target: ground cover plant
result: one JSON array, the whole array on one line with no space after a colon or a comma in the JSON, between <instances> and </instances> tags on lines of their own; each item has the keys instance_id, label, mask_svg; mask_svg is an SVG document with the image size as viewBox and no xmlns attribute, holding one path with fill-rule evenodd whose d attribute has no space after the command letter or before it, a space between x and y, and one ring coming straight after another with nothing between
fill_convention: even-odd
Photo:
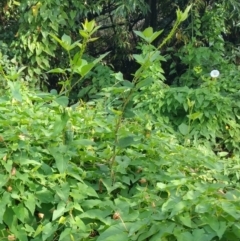
<instances>
[{"instance_id":1,"label":"ground cover plant","mask_svg":"<svg viewBox=\"0 0 240 241\"><path fill-rule=\"evenodd\" d=\"M66 240L91 240L104 241L121 240L203 241L236 241L240 239L239 161L236 132L240 130L237 123L238 113L236 109L238 102L233 100L238 93L225 86L228 82L213 81L210 77L201 76L204 81L199 89L170 87L163 83L165 77L161 64L165 59L161 54L160 50L173 36L180 23L186 19L190 10L190 6L183 12L177 9L177 18L173 29L158 47L151 45L161 32L148 27L143 32L135 31L142 41L139 47L141 52L132 56L140 67L133 75L133 82L125 80L121 72L113 73L111 85L101 89L96 98L87 102L79 101L72 103L71 90L87 76L106 54L94 59L86 60L83 54L87 43L94 40L92 35L97 29L94 22L85 20L80 31L83 41L73 41L69 35L65 34L61 37L51 34L52 38L61 45L69 57L69 66L65 68L55 68L48 72L66 75L66 79L62 81L60 91L43 92L39 90L30 88L22 73L23 69L3 56L0 69L2 85L0 101L0 182L1 186L0 199L0 236L2 240L39 241ZM217 140L220 150L212 148L214 136L230 142L230 149ZM176 119L175 112L182 108L184 111ZM220 130L223 126L226 139L219 135ZM217 117L214 124L209 126L215 114ZM203 131L206 127L211 138ZM200 143L197 133L203 139ZM217 103L220 107L213 108Z\"/></svg>"},{"instance_id":2,"label":"ground cover plant","mask_svg":"<svg viewBox=\"0 0 240 241\"><path fill-rule=\"evenodd\" d=\"M108 111L102 103L94 104L78 104L72 107L67 107L67 99L58 95L34 92L22 85L9 81L9 87L1 100L1 215L1 239L19 240L113 240L150 240L239 240L239 199L238 178L235 174L237 167L220 159L207 149L185 147L179 144L175 136L162 131L161 123L139 116L124 120L119 130L117 149L114 164L111 159L114 151L114 130L118 116Z\"/></svg>"}]
</instances>

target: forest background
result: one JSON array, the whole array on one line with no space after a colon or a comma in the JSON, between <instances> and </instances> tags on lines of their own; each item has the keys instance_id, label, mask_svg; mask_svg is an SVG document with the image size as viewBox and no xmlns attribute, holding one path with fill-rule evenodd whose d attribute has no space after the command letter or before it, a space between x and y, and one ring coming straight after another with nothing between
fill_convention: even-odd
<instances>
[{"instance_id":1,"label":"forest background","mask_svg":"<svg viewBox=\"0 0 240 241\"><path fill-rule=\"evenodd\" d=\"M63 241L74 240L120 241L124 240L201 241L238 241L240 237L240 190L239 186L240 170L240 122L240 4L238 0L175 0L93 0L89 1L69 0L22 1L2 0L0 4L0 156L1 160L0 167L0 239L5 240Z\"/></svg>"}]
</instances>

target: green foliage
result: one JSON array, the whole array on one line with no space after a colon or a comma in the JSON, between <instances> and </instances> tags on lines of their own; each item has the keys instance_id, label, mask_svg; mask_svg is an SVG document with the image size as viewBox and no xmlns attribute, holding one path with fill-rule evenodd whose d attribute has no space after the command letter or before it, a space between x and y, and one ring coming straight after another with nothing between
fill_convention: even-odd
<instances>
[{"instance_id":1,"label":"green foliage","mask_svg":"<svg viewBox=\"0 0 240 241\"><path fill-rule=\"evenodd\" d=\"M202 240L239 240L239 228L237 224L239 217L239 191L235 186L239 177L232 176L233 180L223 173L234 175L236 169L213 155L206 149L197 149L180 146L173 135L165 134L161 131L161 124L150 119L146 120L143 115L124 120L119 130L118 149L113 166L111 161L114 145L114 129L118 116L105 111L101 102L95 105L77 104L71 108L67 107L67 99L53 94L35 93L24 86L10 81L6 94L1 97L1 167L1 206L0 225L2 238L25 240L90 240L110 240L114 237L118 240L191 240L195 238Z\"/></svg>"},{"instance_id":2,"label":"green foliage","mask_svg":"<svg viewBox=\"0 0 240 241\"><path fill-rule=\"evenodd\" d=\"M59 94L64 94L68 96L73 91L74 87L82 83L85 76L92 70L94 66L102 60L108 53L106 53L91 62L89 62L83 58L83 54L87 46L88 42L95 41L97 38L92 38L92 34L100 27L95 27L95 20L90 21L90 23L87 19L83 25L83 29L78 32L83 38L83 42L79 44L79 40L72 43L71 37L65 34L64 34L60 40L57 36L53 35L55 34L50 34L54 40L58 42L67 53L69 60L70 65L69 68L61 69L63 68L56 68L49 71L49 73L55 73L62 74L66 76L66 80L61 82L62 88ZM80 47L80 51L77 51L73 56L70 51L76 48L76 47ZM77 75L78 77L74 79L74 75Z\"/></svg>"},{"instance_id":3,"label":"green foliage","mask_svg":"<svg viewBox=\"0 0 240 241\"><path fill-rule=\"evenodd\" d=\"M48 93L30 89L20 75L22 68L18 68L5 58L1 57L0 68L4 90L1 96L0 107L0 181L0 208L0 238L9 240L32 241L105 240L113 240L139 241L143 240L184 241L192 240L213 241L237 241L240 237L240 229L238 222L240 217L239 182L239 156L228 156L227 162L223 157L229 152L220 151L218 156L209 148L204 145L187 145L195 128L195 133L207 127L211 133L211 137L218 132L217 125L225 125L227 120L232 123L228 125L229 134L235 145L239 129L237 122L238 101L232 101L239 93L234 91L237 81L232 86L228 86L228 77L211 78L203 75L201 85L198 89L184 88L171 88L164 85L164 73L160 63L165 60L158 49L149 44L159 33L148 29L138 35L147 38L148 44L140 45L141 53L133 56L140 67L134 74L133 82L126 81L120 72L112 74L115 85L103 89L99 95L104 97L87 103L80 101L71 106L69 96L73 87L89 76L93 76L95 70L99 75L102 70L97 64L103 56L93 60L82 59L86 44L95 28L94 21L85 21L80 32L84 39L82 43L74 40L67 34L62 35L61 39L54 34L50 34L66 51L70 61L69 68L56 68L50 71L68 76L60 95L54 90ZM177 11L178 21L186 19L186 12ZM41 6L36 4L32 10L34 15L38 16ZM173 35L172 30L162 43L166 43ZM145 105L138 105L140 101L146 102L148 97L150 101ZM172 125L163 126L167 118ZM79 77L77 82L73 77L76 73ZM175 133L170 126L179 128ZM209 126L210 120L218 121ZM183 108L184 114L177 112ZM157 114L165 114L157 119ZM156 106L159 111L152 112ZM103 70L104 75L109 70Z\"/></svg>"},{"instance_id":4,"label":"green foliage","mask_svg":"<svg viewBox=\"0 0 240 241\"><path fill-rule=\"evenodd\" d=\"M158 119L162 116L166 123L174 128L183 138L185 143L192 144L190 145L209 142L215 152L223 152L223 151L239 153L239 136L240 132L239 119L239 94L238 90L239 86L239 74L237 68L230 65L230 69L226 69L216 80L201 74L201 68L197 69L196 75L200 81L201 85L197 88L181 87L167 87L163 88L163 84L158 80L154 80L152 85L144 88L143 93L137 94L135 100L137 104L136 107L145 112L150 112Z\"/></svg>"}]
</instances>

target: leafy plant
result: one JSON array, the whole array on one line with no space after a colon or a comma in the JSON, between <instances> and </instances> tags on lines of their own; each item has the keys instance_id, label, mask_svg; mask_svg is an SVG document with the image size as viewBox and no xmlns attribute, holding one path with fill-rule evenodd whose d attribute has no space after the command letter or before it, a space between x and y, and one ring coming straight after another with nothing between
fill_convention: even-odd
<instances>
[{"instance_id":1,"label":"leafy plant","mask_svg":"<svg viewBox=\"0 0 240 241\"><path fill-rule=\"evenodd\" d=\"M159 50L149 45L157 34L149 29L141 34L148 40L148 46L143 46L143 53L133 56L141 66L134 75L134 82L125 81L121 73L116 73L112 76L117 80L116 85L102 89L103 97L86 103L80 101L71 106L67 95L75 85L70 77L63 85L62 95L58 95L53 89L50 94L30 89L25 82L12 79L10 74L2 67L6 87L0 102L0 177L0 208L0 238L9 240L34 241L101 240L145 240L186 241L195 240L214 241L239 240L239 203L238 173L238 157L231 158L229 163L217 156L207 148L199 145L195 147L183 145L178 140L177 131L170 134L166 131L162 131L162 123L155 119L151 112L134 110L132 102L136 96L136 91L147 90L150 86L146 80L153 66L152 72L162 59ZM71 43L69 36L65 35L60 39L53 35L56 40L66 49L72 61L70 49L80 45L79 62L71 61L69 69L56 70L71 74L76 70L82 79L95 63L82 60L83 46L78 42ZM188 107L192 116L197 105L189 96ZM165 88L163 94L171 93L172 88ZM85 22L87 28L93 26L93 22ZM156 71L153 75L153 82L159 77ZM178 19L182 19L182 12L178 9ZM217 86L213 85L214 95L217 95ZM206 89L211 82L206 83ZM170 109L173 104L170 99Z\"/></svg>"},{"instance_id":2,"label":"leafy plant","mask_svg":"<svg viewBox=\"0 0 240 241\"><path fill-rule=\"evenodd\" d=\"M80 34L83 38L83 42L79 44L79 41L72 43L70 36L64 34L60 40L56 35L50 34L67 52L69 59L70 67L65 69L57 68L48 72L51 73L58 73L62 74L66 76L66 80L59 83L63 86L59 94L64 94L68 96L71 92L75 86L79 85L79 83L83 82L84 78L92 68L109 53L106 53L100 56L100 57L89 63L84 59L82 58L88 42L96 40L96 38L91 38L92 34L100 27L95 27L95 21L93 20L89 22L87 19L83 25L83 29L79 31ZM76 52L72 57L70 51L76 47L80 47L80 51ZM76 74L80 77L74 80L74 74Z\"/></svg>"}]
</instances>

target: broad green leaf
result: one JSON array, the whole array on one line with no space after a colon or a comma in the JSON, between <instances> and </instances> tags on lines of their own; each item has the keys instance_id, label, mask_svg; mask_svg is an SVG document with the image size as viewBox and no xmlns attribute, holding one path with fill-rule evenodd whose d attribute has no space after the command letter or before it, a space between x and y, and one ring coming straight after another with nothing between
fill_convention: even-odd
<instances>
[{"instance_id":1,"label":"broad green leaf","mask_svg":"<svg viewBox=\"0 0 240 241\"><path fill-rule=\"evenodd\" d=\"M80 218L81 217L77 216L75 218L75 222L78 228L84 232L88 229L85 224Z\"/></svg>"},{"instance_id":2,"label":"broad green leaf","mask_svg":"<svg viewBox=\"0 0 240 241\"><path fill-rule=\"evenodd\" d=\"M67 107L69 103L69 100L67 96L61 96L57 98L54 100L54 101L58 103L60 105L64 107Z\"/></svg>"},{"instance_id":3,"label":"broad green leaf","mask_svg":"<svg viewBox=\"0 0 240 241\"><path fill-rule=\"evenodd\" d=\"M192 226L192 222L191 217L189 213L184 213L186 214L179 215L178 217L182 223L184 225L191 228Z\"/></svg>"},{"instance_id":4,"label":"broad green leaf","mask_svg":"<svg viewBox=\"0 0 240 241\"><path fill-rule=\"evenodd\" d=\"M86 65L85 65L82 67L80 72L78 73L81 74L82 78L83 77L96 65L94 63L90 63Z\"/></svg>"},{"instance_id":5,"label":"broad green leaf","mask_svg":"<svg viewBox=\"0 0 240 241\"><path fill-rule=\"evenodd\" d=\"M129 136L121 138L118 140L117 146L121 148L125 148L133 144L134 144L134 140L133 136Z\"/></svg>"},{"instance_id":6,"label":"broad green leaf","mask_svg":"<svg viewBox=\"0 0 240 241\"><path fill-rule=\"evenodd\" d=\"M186 206L184 202L179 199L181 198L171 197L164 203L163 204L161 208L163 212L165 212L172 211L172 215L176 215L174 214L184 209L185 205Z\"/></svg>"},{"instance_id":7,"label":"broad green leaf","mask_svg":"<svg viewBox=\"0 0 240 241\"><path fill-rule=\"evenodd\" d=\"M170 217L173 217L178 214L184 212L182 211L188 207L188 202L186 201L178 201L174 206L171 213Z\"/></svg>"},{"instance_id":8,"label":"broad green leaf","mask_svg":"<svg viewBox=\"0 0 240 241\"><path fill-rule=\"evenodd\" d=\"M216 235L212 234L205 233L204 229L194 229L192 233L193 239L191 240L198 241L211 241L212 239L212 238Z\"/></svg>"},{"instance_id":9,"label":"broad green leaf","mask_svg":"<svg viewBox=\"0 0 240 241\"><path fill-rule=\"evenodd\" d=\"M13 211L12 207L7 207L5 210L3 217L3 220L4 222L8 227L9 228L12 230L16 230L17 224L18 223L18 219L14 212Z\"/></svg>"},{"instance_id":10,"label":"broad green leaf","mask_svg":"<svg viewBox=\"0 0 240 241\"><path fill-rule=\"evenodd\" d=\"M58 228L58 225L54 225L50 222L48 223L42 227L42 241L44 241L54 234ZM53 239L52 237L51 241Z\"/></svg>"},{"instance_id":11,"label":"broad green leaf","mask_svg":"<svg viewBox=\"0 0 240 241\"><path fill-rule=\"evenodd\" d=\"M90 209L92 210L87 210L79 215L78 217L81 219L86 218L100 220L104 223L109 224L107 225L111 224L111 221L108 219L107 218L110 214L111 216L112 211L110 210Z\"/></svg>"},{"instance_id":12,"label":"broad green leaf","mask_svg":"<svg viewBox=\"0 0 240 241\"><path fill-rule=\"evenodd\" d=\"M90 186L83 183L78 183L78 186L79 190L80 190L89 196L98 197L98 195L94 189Z\"/></svg>"},{"instance_id":13,"label":"broad green leaf","mask_svg":"<svg viewBox=\"0 0 240 241\"><path fill-rule=\"evenodd\" d=\"M41 166L41 162L33 160L23 158L22 160L21 158L21 166L26 165L28 165Z\"/></svg>"},{"instance_id":14,"label":"broad green leaf","mask_svg":"<svg viewBox=\"0 0 240 241\"><path fill-rule=\"evenodd\" d=\"M193 241L194 240L195 241L193 238L192 234L189 232L183 232L178 235L177 236L177 241Z\"/></svg>"},{"instance_id":15,"label":"broad green leaf","mask_svg":"<svg viewBox=\"0 0 240 241\"><path fill-rule=\"evenodd\" d=\"M178 128L181 134L183 135L187 135L189 133L189 129L188 125L187 125L184 123L182 123L182 124L178 126Z\"/></svg>"},{"instance_id":16,"label":"broad green leaf","mask_svg":"<svg viewBox=\"0 0 240 241\"><path fill-rule=\"evenodd\" d=\"M221 205L222 209L228 214L235 218L236 220L240 218L240 212L237 207L237 206L229 202L222 202Z\"/></svg>"},{"instance_id":17,"label":"broad green leaf","mask_svg":"<svg viewBox=\"0 0 240 241\"><path fill-rule=\"evenodd\" d=\"M23 205L22 203L16 206L13 206L13 211L18 219L19 219L23 224L25 220L28 216L28 213L26 209Z\"/></svg>"},{"instance_id":18,"label":"broad green leaf","mask_svg":"<svg viewBox=\"0 0 240 241\"><path fill-rule=\"evenodd\" d=\"M172 222L163 222L161 225L161 230L160 228L159 232L152 236L149 240L152 241L161 241L159 240L165 241L165 237L169 236L172 237L174 233L174 229L176 228L176 224Z\"/></svg>"},{"instance_id":19,"label":"broad green leaf","mask_svg":"<svg viewBox=\"0 0 240 241\"><path fill-rule=\"evenodd\" d=\"M65 111L66 112L62 113L61 117L57 116L55 118L56 120L54 124L54 127L52 135L57 135L61 133L66 126L68 121L69 117L68 113ZM63 101L63 105L65 100L66 102L66 98L64 98L60 100Z\"/></svg>"},{"instance_id":20,"label":"broad green leaf","mask_svg":"<svg viewBox=\"0 0 240 241\"><path fill-rule=\"evenodd\" d=\"M69 197L70 189L70 187L68 183L64 183L60 186L55 186L54 191L55 189L56 193L60 198L60 199L66 203Z\"/></svg>"},{"instance_id":21,"label":"broad green leaf","mask_svg":"<svg viewBox=\"0 0 240 241\"><path fill-rule=\"evenodd\" d=\"M5 212L6 208L6 206L10 204L11 202L10 193L6 192L3 192L3 194L1 198L0 207L1 212L0 213L0 224L1 224L3 220L3 216Z\"/></svg>"},{"instance_id":22,"label":"broad green leaf","mask_svg":"<svg viewBox=\"0 0 240 241\"><path fill-rule=\"evenodd\" d=\"M124 225L122 223L118 223L120 224L113 225L106 230L102 233L100 235L97 239L97 241L113 241L114 238L114 241L125 241L129 240L128 238L128 234L125 229Z\"/></svg>"},{"instance_id":23,"label":"broad green leaf","mask_svg":"<svg viewBox=\"0 0 240 241\"><path fill-rule=\"evenodd\" d=\"M85 22L84 27L85 25L85 27L88 32L92 32L92 30L93 30L95 25L95 21L93 20L89 21L91 22Z\"/></svg>"},{"instance_id":24,"label":"broad green leaf","mask_svg":"<svg viewBox=\"0 0 240 241\"><path fill-rule=\"evenodd\" d=\"M203 221L211 227L216 233L219 238L220 239L221 239L227 228L226 222L222 221L218 221L220 220L218 218L213 216L206 215L204 216L203 217Z\"/></svg>"},{"instance_id":25,"label":"broad green leaf","mask_svg":"<svg viewBox=\"0 0 240 241\"><path fill-rule=\"evenodd\" d=\"M142 55L134 54L133 53L133 57L140 65L141 63L141 65L145 63L146 59L145 61L145 57L144 59Z\"/></svg>"},{"instance_id":26,"label":"broad green leaf","mask_svg":"<svg viewBox=\"0 0 240 241\"><path fill-rule=\"evenodd\" d=\"M197 113L193 113L189 115L188 116L188 117L190 120L201 119L201 118L203 115L203 113L199 112L195 112Z\"/></svg>"},{"instance_id":27,"label":"broad green leaf","mask_svg":"<svg viewBox=\"0 0 240 241\"><path fill-rule=\"evenodd\" d=\"M35 237L39 235L42 231L43 229L43 225L41 224L39 225L38 226L35 232L33 237Z\"/></svg>"},{"instance_id":28,"label":"broad green leaf","mask_svg":"<svg viewBox=\"0 0 240 241\"><path fill-rule=\"evenodd\" d=\"M121 72L118 72L112 75L117 79L115 80L117 80L121 82L125 81L124 80L123 75Z\"/></svg>"},{"instance_id":29,"label":"broad green leaf","mask_svg":"<svg viewBox=\"0 0 240 241\"><path fill-rule=\"evenodd\" d=\"M66 169L67 171L68 166L68 162L70 158L71 157L69 157L65 155L60 151L63 146L61 148L61 146L59 147L49 147L48 149L51 155L54 157L56 166L60 174L65 173Z\"/></svg>"},{"instance_id":30,"label":"broad green leaf","mask_svg":"<svg viewBox=\"0 0 240 241\"><path fill-rule=\"evenodd\" d=\"M122 83L123 85L127 87L132 88L134 87L134 84L131 82L127 80L124 80Z\"/></svg>"},{"instance_id":31,"label":"broad green leaf","mask_svg":"<svg viewBox=\"0 0 240 241\"><path fill-rule=\"evenodd\" d=\"M52 219L53 221L55 220L64 214L66 207L66 203L64 202L60 202L57 206L57 208L53 211L53 215Z\"/></svg>"},{"instance_id":32,"label":"broad green leaf","mask_svg":"<svg viewBox=\"0 0 240 241\"><path fill-rule=\"evenodd\" d=\"M151 229L149 229L144 232L139 236L138 241L145 241L150 237L158 232L159 232L160 228L159 227L159 223L158 225L156 224L152 224L150 228ZM157 239L156 241L158 241ZM164 224L163 225L164 227Z\"/></svg>"},{"instance_id":33,"label":"broad green leaf","mask_svg":"<svg viewBox=\"0 0 240 241\"><path fill-rule=\"evenodd\" d=\"M134 33L143 39L147 42L148 42L148 40L141 31L136 31L135 29Z\"/></svg>"},{"instance_id":34,"label":"broad green leaf","mask_svg":"<svg viewBox=\"0 0 240 241\"><path fill-rule=\"evenodd\" d=\"M70 228L65 228L64 231L62 231L60 235L59 240L60 241L63 239L65 239L67 236L68 238L66 239L70 240L71 240L70 235L72 233L72 229Z\"/></svg>"},{"instance_id":35,"label":"broad green leaf","mask_svg":"<svg viewBox=\"0 0 240 241\"><path fill-rule=\"evenodd\" d=\"M165 190L167 186L166 184L159 182L158 182L156 186L157 186L158 189Z\"/></svg>"},{"instance_id":36,"label":"broad green leaf","mask_svg":"<svg viewBox=\"0 0 240 241\"><path fill-rule=\"evenodd\" d=\"M37 199L39 199L40 202L45 203L52 203L53 201L53 193L49 190L45 188L42 188L42 190L36 192L35 195Z\"/></svg>"},{"instance_id":37,"label":"broad green leaf","mask_svg":"<svg viewBox=\"0 0 240 241\"><path fill-rule=\"evenodd\" d=\"M8 81L8 83L7 81L8 85L10 88L12 95L13 98L18 101L22 102L22 96L20 92L20 83L18 82L14 82Z\"/></svg>"},{"instance_id":38,"label":"broad green leaf","mask_svg":"<svg viewBox=\"0 0 240 241\"><path fill-rule=\"evenodd\" d=\"M71 40L70 36L69 36L65 34L64 34L61 39L61 40L67 44L67 45L71 45Z\"/></svg>"},{"instance_id":39,"label":"broad green leaf","mask_svg":"<svg viewBox=\"0 0 240 241\"><path fill-rule=\"evenodd\" d=\"M79 34L84 38L89 38L89 34L84 30L79 30Z\"/></svg>"},{"instance_id":40,"label":"broad green leaf","mask_svg":"<svg viewBox=\"0 0 240 241\"><path fill-rule=\"evenodd\" d=\"M19 241L28 241L28 237L26 236L28 236L25 230L21 229L20 230L20 226L18 230L14 232L15 235Z\"/></svg>"},{"instance_id":41,"label":"broad green leaf","mask_svg":"<svg viewBox=\"0 0 240 241\"><path fill-rule=\"evenodd\" d=\"M152 36L153 32L153 28L151 27L146 28L143 32L143 34L146 38L150 38Z\"/></svg>"},{"instance_id":42,"label":"broad green leaf","mask_svg":"<svg viewBox=\"0 0 240 241\"><path fill-rule=\"evenodd\" d=\"M195 210L196 212L201 214L210 212L211 210L211 205L210 203L206 203L202 202L203 203L199 203L198 206L197 204Z\"/></svg>"},{"instance_id":43,"label":"broad green leaf","mask_svg":"<svg viewBox=\"0 0 240 241\"><path fill-rule=\"evenodd\" d=\"M35 197L33 194L29 193L27 196L25 201L24 202L25 207L29 210L32 215L34 215L35 208L36 204Z\"/></svg>"},{"instance_id":44,"label":"broad green leaf","mask_svg":"<svg viewBox=\"0 0 240 241\"><path fill-rule=\"evenodd\" d=\"M50 33L49 35L55 40L67 51L71 50L71 43L72 42L68 43L69 39L68 40L69 35L67 38L67 35L63 35L63 36L62 38L66 41L64 41L60 39L56 36L55 35Z\"/></svg>"}]
</instances>

